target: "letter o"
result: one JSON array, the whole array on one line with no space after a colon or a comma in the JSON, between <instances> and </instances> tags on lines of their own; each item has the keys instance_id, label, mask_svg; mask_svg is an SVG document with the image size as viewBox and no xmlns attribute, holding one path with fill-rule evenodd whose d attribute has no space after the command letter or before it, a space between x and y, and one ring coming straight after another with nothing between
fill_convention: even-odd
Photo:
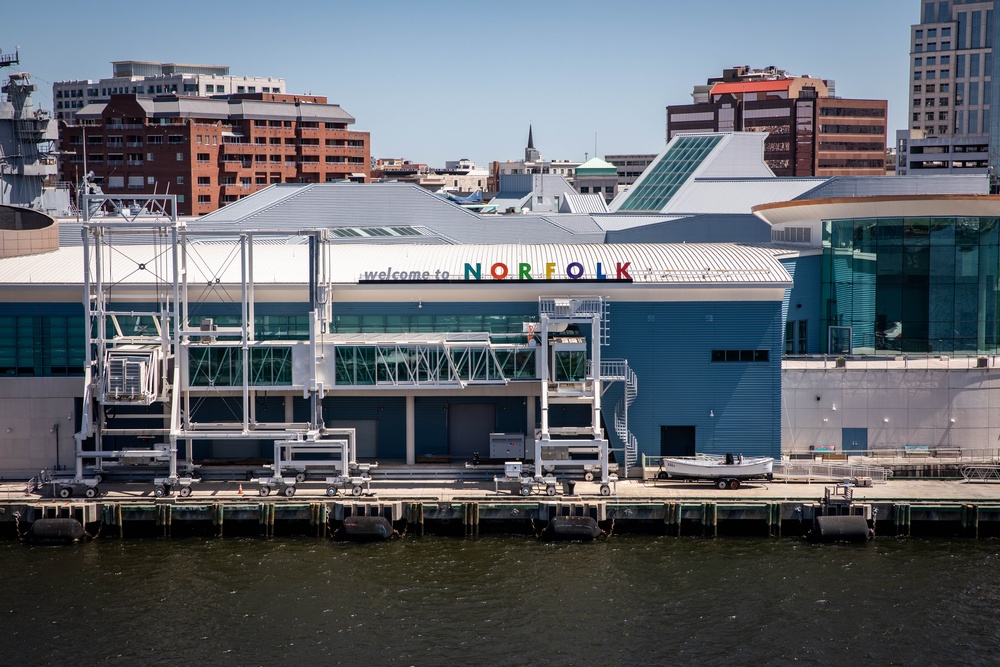
<instances>
[{"instance_id":1,"label":"letter o","mask_svg":"<svg viewBox=\"0 0 1000 667\"><path fill-rule=\"evenodd\" d=\"M499 262L492 265L490 271L493 278L497 280L502 280L507 277L509 270L507 266L503 263Z\"/></svg>"},{"instance_id":2,"label":"letter o","mask_svg":"<svg viewBox=\"0 0 1000 667\"><path fill-rule=\"evenodd\" d=\"M578 262L573 262L567 266L566 270L567 274L570 278L575 280L581 278L584 272L584 268L582 264Z\"/></svg>"}]
</instances>

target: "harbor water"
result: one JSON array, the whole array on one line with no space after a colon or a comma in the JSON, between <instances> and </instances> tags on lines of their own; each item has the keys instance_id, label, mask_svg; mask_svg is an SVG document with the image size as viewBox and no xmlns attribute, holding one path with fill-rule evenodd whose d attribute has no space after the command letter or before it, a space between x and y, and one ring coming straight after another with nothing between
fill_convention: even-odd
<instances>
[{"instance_id":1,"label":"harbor water","mask_svg":"<svg viewBox=\"0 0 1000 667\"><path fill-rule=\"evenodd\" d=\"M515 537L411 538L363 546L304 538L272 539L97 540L69 547L42 547L0 542L4 584L0 602L1 664L6 665L632 665L807 665L860 664L887 665L996 664L1000 640L1000 541L879 539L866 545L816 545L795 539L734 539L613 537L590 543L548 543Z\"/></svg>"}]
</instances>

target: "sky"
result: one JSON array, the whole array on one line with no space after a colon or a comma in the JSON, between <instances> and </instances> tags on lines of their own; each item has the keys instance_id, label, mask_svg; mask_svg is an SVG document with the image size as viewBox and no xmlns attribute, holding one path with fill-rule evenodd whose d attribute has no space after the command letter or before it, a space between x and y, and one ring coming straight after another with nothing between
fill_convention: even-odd
<instances>
[{"instance_id":1,"label":"sky","mask_svg":"<svg viewBox=\"0 0 1000 667\"><path fill-rule=\"evenodd\" d=\"M234 75L284 77L288 92L325 95L357 119L353 129L371 132L372 157L395 157L442 168L446 160L469 158L479 163L523 159L529 124L533 125L535 146L545 159L583 160L596 154L657 153L665 143L665 106L690 103L692 87L734 65L768 66L836 81L836 93L842 97L889 100L889 144L896 130L906 128L909 64L909 26L919 20L920 0L567 0L435 1L243 0L236 2L173 0L169 3L51 1L36 3L5 1L0 16L0 48L5 54L19 47L21 67L39 88L35 104L52 109L52 81L110 77L112 60L135 60L228 65Z\"/></svg>"}]
</instances>

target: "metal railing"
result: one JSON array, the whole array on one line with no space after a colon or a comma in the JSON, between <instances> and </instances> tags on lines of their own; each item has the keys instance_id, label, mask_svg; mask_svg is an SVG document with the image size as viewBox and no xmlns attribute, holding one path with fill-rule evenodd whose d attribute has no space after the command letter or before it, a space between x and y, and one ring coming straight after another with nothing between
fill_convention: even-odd
<instances>
[{"instance_id":1,"label":"metal railing","mask_svg":"<svg viewBox=\"0 0 1000 667\"><path fill-rule=\"evenodd\" d=\"M791 479L803 479L807 481L814 479L825 480L840 480L845 481L860 478L870 478L874 484L884 484L892 474L891 470L879 466L857 465L846 463L817 462L813 461L782 461L774 461L772 471L775 477L787 481Z\"/></svg>"}]
</instances>

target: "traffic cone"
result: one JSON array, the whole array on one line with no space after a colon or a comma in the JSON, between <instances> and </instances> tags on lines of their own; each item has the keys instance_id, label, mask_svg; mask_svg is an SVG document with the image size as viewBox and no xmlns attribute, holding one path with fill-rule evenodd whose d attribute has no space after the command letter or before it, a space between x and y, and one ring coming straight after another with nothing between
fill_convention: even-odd
<instances>
[{"instance_id":1,"label":"traffic cone","mask_svg":"<svg viewBox=\"0 0 1000 667\"><path fill-rule=\"evenodd\" d=\"M239 486L238 491L238 495L243 495L244 492L242 487L242 483L240 483Z\"/></svg>"}]
</instances>

